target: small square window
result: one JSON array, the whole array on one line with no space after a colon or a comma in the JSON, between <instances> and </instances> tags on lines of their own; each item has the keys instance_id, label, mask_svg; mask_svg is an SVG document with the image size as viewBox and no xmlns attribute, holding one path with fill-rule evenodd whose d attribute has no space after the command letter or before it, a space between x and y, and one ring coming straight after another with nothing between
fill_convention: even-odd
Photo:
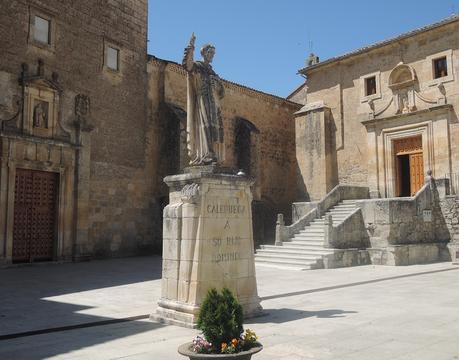
<instances>
[{"instance_id":1,"label":"small square window","mask_svg":"<svg viewBox=\"0 0 459 360\"><path fill-rule=\"evenodd\" d=\"M119 71L119 49L114 48L109 46L107 46L106 61L106 65L109 69L117 71Z\"/></svg>"},{"instance_id":2,"label":"small square window","mask_svg":"<svg viewBox=\"0 0 459 360\"><path fill-rule=\"evenodd\" d=\"M365 79L365 95L368 96L376 94L376 78L377 77L373 76Z\"/></svg>"},{"instance_id":3,"label":"small square window","mask_svg":"<svg viewBox=\"0 0 459 360\"><path fill-rule=\"evenodd\" d=\"M50 21L43 18L39 16L35 16L34 23L34 29L33 33L34 35L34 39L39 42L46 44L51 44L50 33Z\"/></svg>"},{"instance_id":4,"label":"small square window","mask_svg":"<svg viewBox=\"0 0 459 360\"><path fill-rule=\"evenodd\" d=\"M434 77L435 79L448 76L447 61L446 57L447 56L436 59L433 60L434 73Z\"/></svg>"}]
</instances>

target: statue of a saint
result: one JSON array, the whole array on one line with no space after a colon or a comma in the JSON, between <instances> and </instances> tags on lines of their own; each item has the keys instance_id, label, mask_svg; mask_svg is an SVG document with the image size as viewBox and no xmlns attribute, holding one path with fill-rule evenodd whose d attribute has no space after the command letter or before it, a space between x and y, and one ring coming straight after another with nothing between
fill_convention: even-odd
<instances>
[{"instance_id":1,"label":"statue of a saint","mask_svg":"<svg viewBox=\"0 0 459 360\"><path fill-rule=\"evenodd\" d=\"M190 157L190 164L197 165L215 164L222 161L224 152L223 135L223 124L220 106L220 101L224 95L224 88L221 80L212 68L211 63L215 54L215 47L209 44L203 46L201 50L203 61L194 61L194 45L196 37L192 34L189 44L185 49L183 61L183 65L187 72L187 139L188 153Z\"/></svg>"},{"instance_id":2,"label":"statue of a saint","mask_svg":"<svg viewBox=\"0 0 459 360\"><path fill-rule=\"evenodd\" d=\"M43 102L38 102L38 104L34 106L33 119L33 126L36 127L41 128L41 127L45 128L49 127L47 125L47 114L45 106Z\"/></svg>"}]
</instances>

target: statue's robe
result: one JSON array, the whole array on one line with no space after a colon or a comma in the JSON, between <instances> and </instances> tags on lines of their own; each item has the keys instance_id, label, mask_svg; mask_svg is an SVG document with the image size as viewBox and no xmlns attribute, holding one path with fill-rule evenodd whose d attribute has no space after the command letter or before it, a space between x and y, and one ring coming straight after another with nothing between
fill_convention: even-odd
<instances>
[{"instance_id":1,"label":"statue's robe","mask_svg":"<svg viewBox=\"0 0 459 360\"><path fill-rule=\"evenodd\" d=\"M187 81L187 135L188 153L190 157L190 163L195 165L204 164L217 163L222 161L224 156L223 139L223 125L220 104L220 100L224 95L224 89L220 79L213 70L211 65L203 62L193 62L188 70Z\"/></svg>"}]
</instances>

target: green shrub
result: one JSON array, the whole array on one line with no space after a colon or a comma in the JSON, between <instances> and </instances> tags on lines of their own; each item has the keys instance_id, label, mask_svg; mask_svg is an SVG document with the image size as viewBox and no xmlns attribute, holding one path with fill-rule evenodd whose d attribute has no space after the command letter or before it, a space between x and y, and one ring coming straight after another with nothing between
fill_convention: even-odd
<instances>
[{"instance_id":1,"label":"green shrub","mask_svg":"<svg viewBox=\"0 0 459 360\"><path fill-rule=\"evenodd\" d=\"M230 344L233 339L240 339L243 332L243 311L241 306L231 292L231 291L225 288L219 293L214 287L209 291L201 306L197 326L203 333L207 341L211 342L214 350L219 351L222 343Z\"/></svg>"}]
</instances>

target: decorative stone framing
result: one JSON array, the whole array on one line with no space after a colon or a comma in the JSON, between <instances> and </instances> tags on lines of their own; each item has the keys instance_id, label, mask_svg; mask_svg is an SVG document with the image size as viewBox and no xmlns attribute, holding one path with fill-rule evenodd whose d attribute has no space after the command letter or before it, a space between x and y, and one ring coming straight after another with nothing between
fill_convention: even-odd
<instances>
[{"instance_id":1,"label":"decorative stone framing","mask_svg":"<svg viewBox=\"0 0 459 360\"><path fill-rule=\"evenodd\" d=\"M395 161L394 141L417 136L421 136L422 140L422 145L424 165L424 169L428 170L432 168L434 163L433 150L433 132L431 122L426 122L411 126L404 126L393 128L389 128L382 131L382 141L384 161L384 184L386 197L395 197L396 181L396 165Z\"/></svg>"},{"instance_id":2,"label":"decorative stone framing","mask_svg":"<svg viewBox=\"0 0 459 360\"><path fill-rule=\"evenodd\" d=\"M445 83L454 81L454 72L453 53L452 48L448 50L444 51L431 55L426 58L426 62L425 66L429 67L430 71L424 71L431 74L431 80L427 81L426 84L429 87L433 86L437 86L442 83ZM444 77L434 78L434 60L442 57L446 57L447 63L448 75Z\"/></svg>"},{"instance_id":3,"label":"decorative stone framing","mask_svg":"<svg viewBox=\"0 0 459 360\"><path fill-rule=\"evenodd\" d=\"M40 8L35 5L29 7L29 32L28 43L35 46L45 50L53 52L55 51L56 29L56 25L55 14L51 11ZM50 40L48 44L35 40L35 17L38 16L48 21L49 21L49 34Z\"/></svg>"},{"instance_id":4,"label":"decorative stone framing","mask_svg":"<svg viewBox=\"0 0 459 360\"><path fill-rule=\"evenodd\" d=\"M60 98L57 90L44 84L36 83L31 86L27 86L25 89L25 120L23 126L23 131L28 134L43 137L54 137L56 134L59 111ZM45 116L46 124L40 124L40 127L35 123L36 111L38 104L46 104L47 108Z\"/></svg>"},{"instance_id":5,"label":"decorative stone framing","mask_svg":"<svg viewBox=\"0 0 459 360\"><path fill-rule=\"evenodd\" d=\"M381 92L381 73L382 72L379 71L372 73L361 76L359 80L360 81L360 85L361 91L360 90L361 103L365 103L371 101L369 100L374 100L379 99L382 97ZM371 77L375 77L376 83L376 93L371 95L366 95L366 79L371 78Z\"/></svg>"},{"instance_id":6,"label":"decorative stone framing","mask_svg":"<svg viewBox=\"0 0 459 360\"><path fill-rule=\"evenodd\" d=\"M24 139L19 136L2 134L0 138L0 147L4 155L0 160L0 215L0 263L12 263L13 243L14 211L15 184L16 172L18 168L30 170L51 172L59 174L59 184L57 210L57 229L54 249L54 260L67 260L71 258L73 237L72 233L73 219L74 168L75 164L74 145L58 141L35 138ZM43 158L44 149L49 153Z\"/></svg>"},{"instance_id":7,"label":"decorative stone framing","mask_svg":"<svg viewBox=\"0 0 459 360\"><path fill-rule=\"evenodd\" d=\"M434 178L451 172L451 157L449 127L449 119L452 106L445 104L406 114L400 114L384 118L362 121L362 124L366 126L368 135L368 182L370 189L370 196L374 198L381 197L394 197L396 187L395 183L396 179L394 140L417 136L421 136L425 171L432 170Z\"/></svg>"},{"instance_id":8,"label":"decorative stone framing","mask_svg":"<svg viewBox=\"0 0 459 360\"><path fill-rule=\"evenodd\" d=\"M410 65L399 63L391 72L389 76L389 81L388 85L392 90L397 89L404 87L411 86L416 82L417 78L415 71Z\"/></svg>"}]
</instances>

